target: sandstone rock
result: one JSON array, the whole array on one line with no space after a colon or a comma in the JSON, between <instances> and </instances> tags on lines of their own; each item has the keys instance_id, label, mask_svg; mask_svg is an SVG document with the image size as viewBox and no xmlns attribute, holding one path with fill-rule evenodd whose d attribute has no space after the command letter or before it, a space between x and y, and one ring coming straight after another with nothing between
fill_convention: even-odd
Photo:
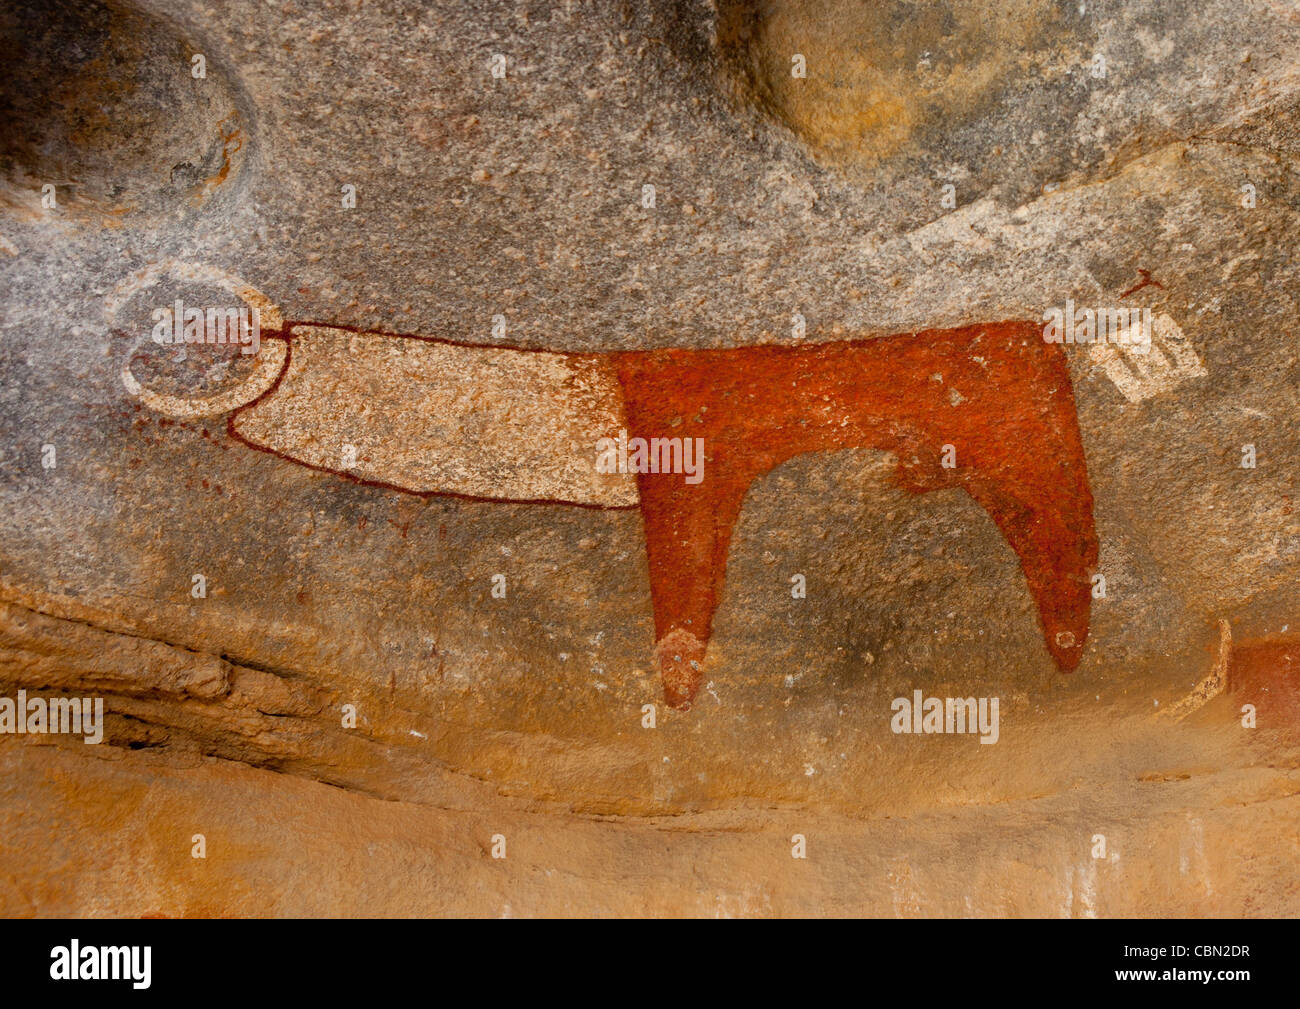
<instances>
[{"instance_id":1,"label":"sandstone rock","mask_svg":"<svg viewBox=\"0 0 1300 1009\"><path fill-rule=\"evenodd\" d=\"M0 733L0 913L8 915L1296 915L1295 825L1300 809L1297 324L1300 301L1300 20L1281 0L978 5L828 0L536 4L505 0L363 6L18 1L1 14L0 146L0 697L104 698L105 738ZM822 420L869 416L895 439L795 455L755 476L733 521L682 538L726 569L707 629L659 626L664 593L704 593L695 579L650 579L645 499L628 478L583 482L573 455L539 447L615 434L629 402L611 360L676 361L675 353L933 338L938 331L1027 324L1066 306L1150 311L1151 350L1108 342L1047 345L1062 378L1013 390L964 439L849 391L827 400ZM1066 466L1053 443L1073 414L1098 552L1083 572L1087 638L1047 623L1015 538L1042 528L1022 510L977 504L967 460L973 443L1002 451L987 487L1018 465ZM260 344L159 345L152 311L181 306L259 309ZM894 731L895 700L998 698L998 734ZM972 415L974 392L937 368L928 418ZM334 339L312 373L291 371L301 333ZM730 429L773 415L778 389L734 409ZM685 408L654 434L681 437L706 419ZM723 462L706 440L704 489Z\"/></svg>"}]
</instances>

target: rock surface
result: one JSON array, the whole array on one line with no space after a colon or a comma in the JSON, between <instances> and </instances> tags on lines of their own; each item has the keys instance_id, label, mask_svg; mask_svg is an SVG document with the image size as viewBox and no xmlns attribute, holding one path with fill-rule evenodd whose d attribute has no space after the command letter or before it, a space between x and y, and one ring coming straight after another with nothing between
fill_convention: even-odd
<instances>
[{"instance_id":1,"label":"rock surface","mask_svg":"<svg viewBox=\"0 0 1300 1009\"><path fill-rule=\"evenodd\" d=\"M0 733L0 913L8 915L1300 915L1300 636L1300 351L1300 10L1288 0L1060 4L1020 0L985 18L982 5L834 0L407 4L127 2L17 3L1 14L0 301L0 697L103 697L104 739ZM1151 310L1150 353L1108 343L1064 344L1100 550L1083 659L1067 674L1054 661L1017 555L984 509L958 487L917 495L899 483L900 455L866 447L794 457L752 482L735 525L698 691L688 712L664 705L642 514L622 498L614 508L430 494L323 465L360 417L405 468L430 465L415 439L442 400L395 354L302 397L263 436L293 438L307 462L252 449L229 429L229 408L179 418L149 407L122 378L178 400L240 395L277 346L278 321L356 330L362 355L384 333L575 355L841 342L1008 320L1037 320L1065 304ZM520 439L536 434L518 376L479 356L455 374L466 392L440 421L486 487L510 468L467 434L476 413L510 401ZM262 349L157 347L150 309L175 303L262 308ZM999 737L894 732L894 701L922 696L999 699ZM988 436L1047 452L1018 427Z\"/></svg>"}]
</instances>

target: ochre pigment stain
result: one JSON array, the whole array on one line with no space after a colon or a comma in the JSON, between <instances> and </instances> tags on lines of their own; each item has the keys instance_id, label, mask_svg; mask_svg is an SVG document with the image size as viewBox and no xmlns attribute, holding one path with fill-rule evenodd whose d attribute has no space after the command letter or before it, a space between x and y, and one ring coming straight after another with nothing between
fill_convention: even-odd
<instances>
[{"instance_id":1,"label":"ochre pigment stain","mask_svg":"<svg viewBox=\"0 0 1300 1009\"><path fill-rule=\"evenodd\" d=\"M699 688L714 615L722 598L728 549L744 497L755 480L798 454L860 448L882 449L896 456L898 486L915 493L960 487L986 510L1017 555L1038 611L1048 650L1060 669L1072 671L1080 659L1089 628L1090 579L1098 554L1092 502L1066 359L1059 345L1045 343L1037 322L1003 322L830 344L560 355L290 322L281 335L289 347L283 372L267 392L230 415L230 436L260 450L364 483L427 496L639 508L644 521L658 657L668 704L687 709ZM703 480L680 473L639 473L618 483L593 483L596 435L614 435L611 425L624 424L629 438L703 439ZM312 421L322 402L338 441L361 445L355 468L340 469ZM501 439L504 426L508 442L532 446L515 471L477 456ZM487 368L446 355L483 355ZM372 370L377 339L387 364ZM529 393L528 381L558 385ZM545 412L532 417L529 405L541 402ZM460 415L462 396L474 415Z\"/></svg>"},{"instance_id":2,"label":"ochre pigment stain","mask_svg":"<svg viewBox=\"0 0 1300 1009\"><path fill-rule=\"evenodd\" d=\"M1262 726L1300 731L1300 637L1281 635L1234 645L1228 669L1227 690L1241 701L1255 705Z\"/></svg>"}]
</instances>

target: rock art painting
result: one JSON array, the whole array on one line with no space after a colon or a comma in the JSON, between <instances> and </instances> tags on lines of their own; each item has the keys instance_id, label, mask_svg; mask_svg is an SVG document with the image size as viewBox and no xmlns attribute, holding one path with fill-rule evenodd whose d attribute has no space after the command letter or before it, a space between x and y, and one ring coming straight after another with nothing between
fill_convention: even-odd
<instances>
[{"instance_id":1,"label":"rock art painting","mask_svg":"<svg viewBox=\"0 0 1300 1009\"><path fill-rule=\"evenodd\" d=\"M267 357L280 370L264 393L268 370L248 384L257 397L231 412L228 433L245 444L309 467L418 495L456 495L478 500L639 509L644 525L658 655L667 703L687 709L700 686L715 611L723 595L729 545L746 494L754 481L798 454L859 448L886 450L897 459L896 481L911 493L960 488L984 508L1017 556L1041 620L1047 651L1063 672L1077 666L1089 632L1090 580L1098 547L1069 371L1060 346L1044 343L1038 323L1003 322L828 344L593 354L561 354L295 323L262 338L284 343ZM619 440L647 445L645 465L598 467L599 445ZM149 400L177 416L229 407L229 397L213 403ZM698 444L703 455L695 474L684 472L682 456Z\"/></svg>"},{"instance_id":2,"label":"rock art painting","mask_svg":"<svg viewBox=\"0 0 1300 1009\"><path fill-rule=\"evenodd\" d=\"M1300 906L1300 0L292 0L4 0L0 19L0 916L56 919L44 949L0 943L5 980L70 985L93 941L153 948L153 991L185 998L197 947L171 918L328 917L351 953L339 971L286 970L294 926L271 928L214 980L300 1001L355 975L368 995L429 951L365 945L343 917L1119 918L1062 944L1030 924L1009 944L974 926L942 948L935 998L966 998L996 963L1010 998L1117 982L1131 968L1214 973L1212 991L1260 998L1219 971L1283 977L1285 944L1257 945L1251 921L1169 930L1164 919L1296 919ZM888 968L922 964L910 929L879 929L872 952Z\"/></svg>"}]
</instances>

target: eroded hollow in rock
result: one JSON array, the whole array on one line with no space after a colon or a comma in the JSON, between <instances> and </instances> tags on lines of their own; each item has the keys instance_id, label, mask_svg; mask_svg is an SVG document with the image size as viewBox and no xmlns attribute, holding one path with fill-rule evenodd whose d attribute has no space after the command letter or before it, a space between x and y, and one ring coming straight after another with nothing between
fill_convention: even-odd
<instances>
[{"instance_id":1,"label":"eroded hollow in rock","mask_svg":"<svg viewBox=\"0 0 1300 1009\"><path fill-rule=\"evenodd\" d=\"M232 85L207 54L170 23L126 5L89 2L44 3L39 0L21 0L0 11L0 61L7 70L0 82L0 118L7 124L0 136L0 201L13 212L34 211L52 186L57 208L77 219L111 224L189 210L202 205L240 176L249 148L247 114L239 108Z\"/></svg>"},{"instance_id":2,"label":"eroded hollow in rock","mask_svg":"<svg viewBox=\"0 0 1300 1009\"><path fill-rule=\"evenodd\" d=\"M946 163L961 163L970 175L1005 178L1010 169L1039 179L1059 176L1094 158L1068 141L1070 122L1088 100L1089 60L1095 45L1095 20L1080 15L1079 5L1045 0L1013 0L993 6L974 0L889 0L867 3L856 0L720 0L717 23L718 54L736 96L790 129L819 161L868 179L893 162L914 163L941 152ZM1016 150L1014 163L1004 156ZM1060 128L1043 129L1045 121Z\"/></svg>"}]
</instances>

